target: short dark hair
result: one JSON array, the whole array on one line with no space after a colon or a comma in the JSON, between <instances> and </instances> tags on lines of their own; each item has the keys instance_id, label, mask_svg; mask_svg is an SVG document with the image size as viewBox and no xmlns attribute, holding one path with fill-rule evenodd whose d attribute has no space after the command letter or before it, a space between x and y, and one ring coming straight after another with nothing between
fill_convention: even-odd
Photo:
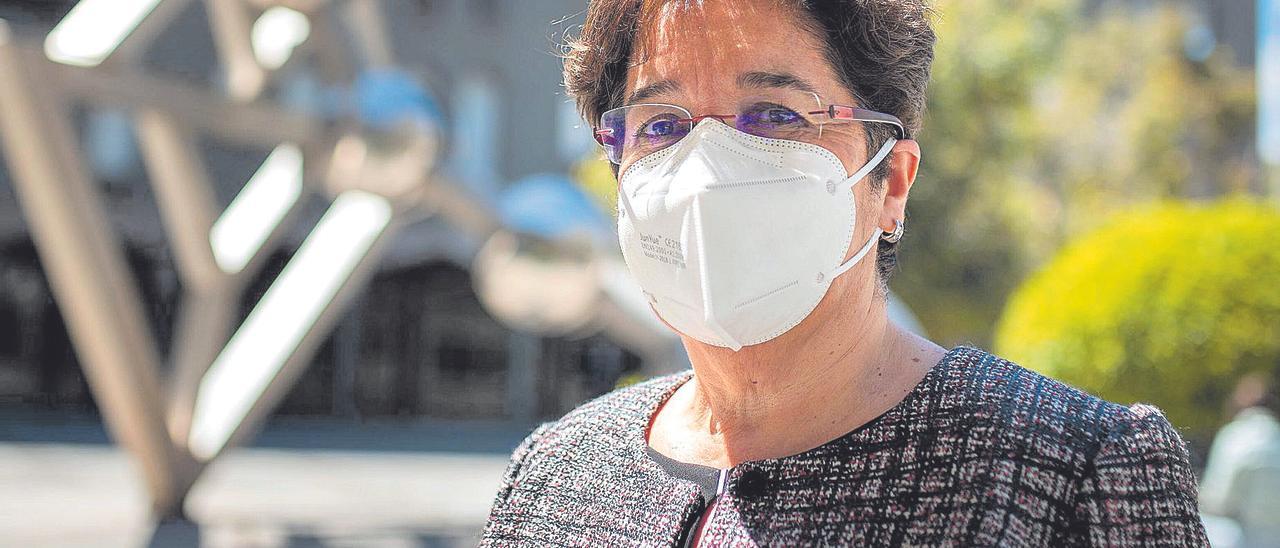
<instances>
[{"instance_id":1,"label":"short dark hair","mask_svg":"<svg viewBox=\"0 0 1280 548\"><path fill-rule=\"evenodd\" d=\"M777 0L795 10L814 35L823 41L826 57L840 79L862 107L894 115L903 121L907 138L914 138L921 128L935 41L927 0ZM701 3L701 0L591 0L581 32L565 45L564 84L567 92L576 99L580 113L593 126L604 111L622 104L628 70L631 65L634 39L641 30L641 24L667 2ZM883 285L897 265L897 244L881 241L876 258L877 272ZM892 128L882 124L866 124L868 158L892 135ZM871 175L872 188L881 189L889 164L883 162Z\"/></svg>"}]
</instances>

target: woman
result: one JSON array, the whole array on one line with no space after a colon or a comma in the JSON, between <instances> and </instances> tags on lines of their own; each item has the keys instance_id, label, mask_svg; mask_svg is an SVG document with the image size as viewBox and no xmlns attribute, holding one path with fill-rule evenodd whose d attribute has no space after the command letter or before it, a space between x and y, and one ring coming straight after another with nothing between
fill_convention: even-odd
<instances>
[{"instance_id":1,"label":"woman","mask_svg":"<svg viewBox=\"0 0 1280 548\"><path fill-rule=\"evenodd\" d=\"M567 53L566 84L594 129L619 179L619 236L624 258L657 314L684 341L693 369L608 393L533 431L512 455L482 540L484 546L668 546L1205 544L1184 442L1156 408L1109 404L974 348L944 349L896 326L887 319L885 288L922 151L913 139L921 125L934 38L924 0L592 0L581 35Z\"/></svg>"}]
</instances>

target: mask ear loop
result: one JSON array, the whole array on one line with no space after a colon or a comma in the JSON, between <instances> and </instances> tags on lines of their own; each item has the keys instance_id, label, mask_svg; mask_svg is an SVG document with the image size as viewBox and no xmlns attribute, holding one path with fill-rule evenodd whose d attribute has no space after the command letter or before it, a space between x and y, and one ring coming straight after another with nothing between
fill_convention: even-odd
<instances>
[{"instance_id":1,"label":"mask ear loop","mask_svg":"<svg viewBox=\"0 0 1280 548\"><path fill-rule=\"evenodd\" d=\"M897 140L890 138L880 149L875 156L856 172L844 181L846 182L853 181L849 185L850 189L863 179L881 163L891 152ZM835 269L830 277L832 280L848 271L870 252L880 238L880 230L875 230L865 245L849 259Z\"/></svg>"},{"instance_id":2,"label":"mask ear loop","mask_svg":"<svg viewBox=\"0 0 1280 548\"><path fill-rule=\"evenodd\" d=\"M872 172L891 152L897 141L898 140L890 137L872 158L860 169L843 181L843 183L848 183L848 187L851 188ZM837 185L832 184L829 188L833 193Z\"/></svg>"},{"instance_id":3,"label":"mask ear loop","mask_svg":"<svg viewBox=\"0 0 1280 548\"><path fill-rule=\"evenodd\" d=\"M864 246L847 261L835 269L831 277L833 279L845 273L860 261L864 257L869 253L879 239L880 234L878 234L879 230L876 230Z\"/></svg>"}]
</instances>

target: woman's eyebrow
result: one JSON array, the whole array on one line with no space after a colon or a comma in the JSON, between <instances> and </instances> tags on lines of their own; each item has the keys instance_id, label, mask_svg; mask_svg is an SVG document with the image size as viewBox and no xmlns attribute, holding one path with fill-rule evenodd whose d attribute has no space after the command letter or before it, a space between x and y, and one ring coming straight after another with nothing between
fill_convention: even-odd
<instances>
[{"instance_id":1,"label":"woman's eyebrow","mask_svg":"<svg viewBox=\"0 0 1280 548\"><path fill-rule=\"evenodd\" d=\"M758 71L741 73L737 80L738 87L763 88L789 88L805 92L816 93L815 88L807 81L793 74Z\"/></svg>"},{"instance_id":2,"label":"woman's eyebrow","mask_svg":"<svg viewBox=\"0 0 1280 548\"><path fill-rule=\"evenodd\" d=\"M624 104L628 105L643 101L659 95L673 93L679 89L679 84L672 80L667 79L641 87L630 94Z\"/></svg>"}]
</instances>

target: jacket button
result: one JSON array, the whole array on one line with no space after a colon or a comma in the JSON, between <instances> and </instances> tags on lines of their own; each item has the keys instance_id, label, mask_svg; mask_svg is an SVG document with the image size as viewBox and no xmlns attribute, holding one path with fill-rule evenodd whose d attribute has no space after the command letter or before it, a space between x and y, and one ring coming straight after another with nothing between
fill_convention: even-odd
<instances>
[{"instance_id":1,"label":"jacket button","mask_svg":"<svg viewBox=\"0 0 1280 548\"><path fill-rule=\"evenodd\" d=\"M764 494L768 487L768 478L766 473L760 470L754 469L750 469L743 472L738 482L738 494L743 497L758 497Z\"/></svg>"}]
</instances>

